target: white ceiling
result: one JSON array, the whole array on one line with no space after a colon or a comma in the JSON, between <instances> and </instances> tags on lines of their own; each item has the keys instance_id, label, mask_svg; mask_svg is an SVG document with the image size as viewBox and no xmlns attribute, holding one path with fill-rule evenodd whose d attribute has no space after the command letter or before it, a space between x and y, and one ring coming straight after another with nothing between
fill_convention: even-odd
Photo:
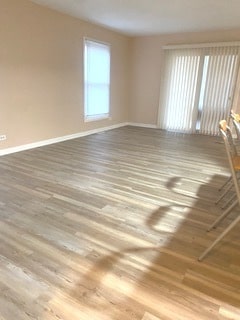
<instances>
[{"instance_id":1,"label":"white ceiling","mask_svg":"<svg viewBox=\"0 0 240 320\"><path fill-rule=\"evenodd\" d=\"M30 0L34 2L85 20L93 22L129 35L146 35L183 32L213 30L220 30L240 27L240 0Z\"/></svg>"}]
</instances>

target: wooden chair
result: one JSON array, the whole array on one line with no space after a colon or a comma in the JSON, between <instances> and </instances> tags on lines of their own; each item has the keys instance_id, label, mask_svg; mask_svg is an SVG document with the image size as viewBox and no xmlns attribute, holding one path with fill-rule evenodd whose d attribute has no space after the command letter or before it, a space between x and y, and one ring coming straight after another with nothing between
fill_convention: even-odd
<instances>
[{"instance_id":1,"label":"wooden chair","mask_svg":"<svg viewBox=\"0 0 240 320\"><path fill-rule=\"evenodd\" d=\"M238 142L240 143L240 115L233 112L233 110L231 110L230 115L230 117L234 126L236 133Z\"/></svg>"},{"instance_id":2,"label":"wooden chair","mask_svg":"<svg viewBox=\"0 0 240 320\"><path fill-rule=\"evenodd\" d=\"M240 157L237 153L236 147L233 141L232 133L230 128L227 124L226 120L222 120L219 124L220 133L224 141L226 151L227 155L232 176L233 183L236 194L236 199L220 216L209 228L208 231L210 231L218 225L237 205L240 205L240 192L239 183L238 179L237 174L240 170ZM220 242L223 237L229 233L232 229L240 220L240 213L231 223L217 238L201 255L198 260L202 261L207 254Z\"/></svg>"},{"instance_id":3,"label":"wooden chair","mask_svg":"<svg viewBox=\"0 0 240 320\"><path fill-rule=\"evenodd\" d=\"M240 148L240 115L231 110L230 113L230 118L232 121L237 137L237 139L234 139L234 144L235 142L236 147ZM220 191L224 190L220 196L218 198L215 203L216 204L217 204L227 195L228 195L230 190L232 189L233 185L232 177L230 176L226 182L220 187L219 191ZM232 201L235 197L234 193L222 206L222 209L225 209ZM239 150L238 148L238 152L239 154Z\"/></svg>"}]
</instances>

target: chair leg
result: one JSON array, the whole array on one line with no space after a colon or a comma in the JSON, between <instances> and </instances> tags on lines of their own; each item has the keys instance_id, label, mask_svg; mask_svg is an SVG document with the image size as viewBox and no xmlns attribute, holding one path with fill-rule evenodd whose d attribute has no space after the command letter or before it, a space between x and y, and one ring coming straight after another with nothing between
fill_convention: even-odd
<instances>
[{"instance_id":1,"label":"chair leg","mask_svg":"<svg viewBox=\"0 0 240 320\"><path fill-rule=\"evenodd\" d=\"M229 228L226 228L212 244L208 247L198 259L198 261L202 261L207 254L212 250L225 235L240 221L240 215L227 227Z\"/></svg>"},{"instance_id":2,"label":"chair leg","mask_svg":"<svg viewBox=\"0 0 240 320\"><path fill-rule=\"evenodd\" d=\"M213 224L209 227L207 231L209 232L210 231L218 225L231 211L235 206L239 203L238 200L235 200L221 215L217 218Z\"/></svg>"}]
</instances>

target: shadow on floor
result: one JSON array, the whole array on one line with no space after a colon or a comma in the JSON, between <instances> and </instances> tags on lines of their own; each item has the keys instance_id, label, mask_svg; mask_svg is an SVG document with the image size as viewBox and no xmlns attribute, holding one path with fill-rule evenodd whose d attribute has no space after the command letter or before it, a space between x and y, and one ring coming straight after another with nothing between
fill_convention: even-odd
<instances>
[{"instance_id":1,"label":"shadow on floor","mask_svg":"<svg viewBox=\"0 0 240 320\"><path fill-rule=\"evenodd\" d=\"M148 241L156 244L146 247L132 247L130 243L127 249L111 253L99 258L89 272L84 276L71 294L76 299L82 299L82 288L86 288L86 303L92 308L97 308L112 319L142 319L145 310L161 319L189 319L195 315L194 319L209 319L210 315L212 319L219 319L222 305L229 305L240 308L240 296L238 290L240 286L239 267L240 253L236 235L239 231L239 227L221 242L202 263L198 262L197 258L231 219L226 219L217 230L207 234L206 229L209 224L213 222L220 212L214 205L214 199L212 195L218 196L218 187L226 178L220 175L215 175L208 183L200 185L192 206L184 205L184 200L189 198L189 194L184 194L184 184L181 177L173 177L166 182L166 188L171 192L174 200L177 196L181 204L175 203L160 207L148 216L145 223L149 233ZM178 318L177 313L183 314Z\"/></svg>"}]
</instances>

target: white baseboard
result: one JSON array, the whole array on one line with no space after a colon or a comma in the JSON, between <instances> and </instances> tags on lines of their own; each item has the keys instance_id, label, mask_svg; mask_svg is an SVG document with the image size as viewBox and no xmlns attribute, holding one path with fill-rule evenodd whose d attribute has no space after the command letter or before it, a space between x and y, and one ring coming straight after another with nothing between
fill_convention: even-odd
<instances>
[{"instance_id":1,"label":"white baseboard","mask_svg":"<svg viewBox=\"0 0 240 320\"><path fill-rule=\"evenodd\" d=\"M129 125L130 126L134 126L148 128L157 128L157 125L139 123L131 122L124 122L126 123L122 123L118 124L91 130L87 131L85 131L74 134L64 136L45 140L28 144L23 145L15 147L8 148L0 150L0 156L2 156L18 152L27 150L44 146L68 140L74 139L85 136L110 130L122 127Z\"/></svg>"},{"instance_id":2,"label":"white baseboard","mask_svg":"<svg viewBox=\"0 0 240 320\"><path fill-rule=\"evenodd\" d=\"M138 123L132 122L128 122L128 123L127 125L140 127L147 128L152 128L156 129L159 127L156 125L150 124Z\"/></svg>"},{"instance_id":3,"label":"white baseboard","mask_svg":"<svg viewBox=\"0 0 240 320\"><path fill-rule=\"evenodd\" d=\"M87 131L85 131L74 134L64 136L50 139L37 142L23 145L15 147L8 148L0 150L0 156L4 156L5 155L14 153L31 149L48 145L73 139L93 134L103 132L105 131L114 129L128 125L127 121L126 123L122 123L118 124L91 130Z\"/></svg>"}]
</instances>

